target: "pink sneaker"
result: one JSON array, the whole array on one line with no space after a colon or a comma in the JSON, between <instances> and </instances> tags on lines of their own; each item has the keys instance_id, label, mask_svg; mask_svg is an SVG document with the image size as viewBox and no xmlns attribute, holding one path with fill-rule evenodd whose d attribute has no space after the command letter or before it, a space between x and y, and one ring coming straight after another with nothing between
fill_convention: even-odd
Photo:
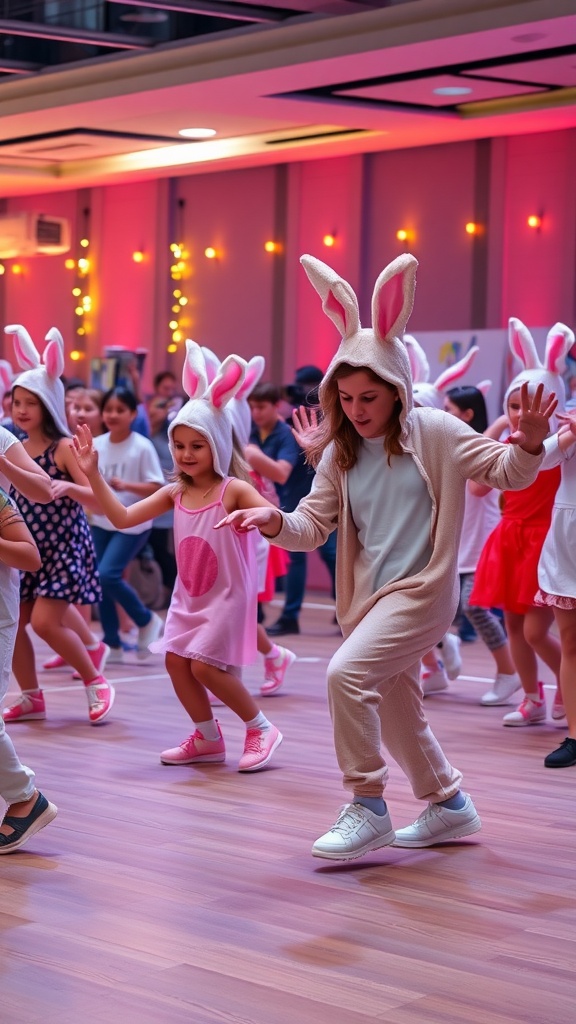
<instances>
[{"instance_id":1,"label":"pink sneaker","mask_svg":"<svg viewBox=\"0 0 576 1024\"><path fill-rule=\"evenodd\" d=\"M198 763L223 763L225 759L225 746L220 726L216 722L220 739L213 741L206 740L198 729L177 747L168 749L161 753L160 760L162 764L171 765L184 765Z\"/></svg>"},{"instance_id":2,"label":"pink sneaker","mask_svg":"<svg viewBox=\"0 0 576 1024\"><path fill-rule=\"evenodd\" d=\"M296 659L296 655L291 651L278 645L279 655L275 658L265 658L264 666L265 670L265 681L260 690L261 695L267 696L276 693L283 684L285 675L288 669Z\"/></svg>"},{"instance_id":3,"label":"pink sneaker","mask_svg":"<svg viewBox=\"0 0 576 1024\"><path fill-rule=\"evenodd\" d=\"M247 730L243 754L240 760L238 771L243 772L250 772L257 771L265 767L271 759L274 752L282 741L283 736L275 726L271 725L269 728L263 729L252 728Z\"/></svg>"},{"instance_id":4,"label":"pink sneaker","mask_svg":"<svg viewBox=\"0 0 576 1024\"><path fill-rule=\"evenodd\" d=\"M539 696L538 700L534 700L525 695L517 710L506 714L503 719L503 725L507 726L520 727L544 723L546 720L546 703L544 693L543 685L540 681L538 684L538 692Z\"/></svg>"},{"instance_id":5,"label":"pink sneaker","mask_svg":"<svg viewBox=\"0 0 576 1024\"><path fill-rule=\"evenodd\" d=\"M92 725L100 724L109 713L113 705L115 696L115 690L101 674L89 683L85 687L89 708L89 719Z\"/></svg>"},{"instance_id":6,"label":"pink sneaker","mask_svg":"<svg viewBox=\"0 0 576 1024\"><path fill-rule=\"evenodd\" d=\"M57 669L66 668L70 667L66 661L59 655L55 655L46 661L43 665L43 669L48 671Z\"/></svg>"},{"instance_id":7,"label":"pink sneaker","mask_svg":"<svg viewBox=\"0 0 576 1024\"><path fill-rule=\"evenodd\" d=\"M39 690L37 691L23 691L17 700L14 704L4 709L2 713L5 722L44 720L46 717L45 705L43 692Z\"/></svg>"},{"instance_id":8,"label":"pink sneaker","mask_svg":"<svg viewBox=\"0 0 576 1024\"><path fill-rule=\"evenodd\" d=\"M87 652L98 675L102 675L104 671L110 652L110 647L101 640L98 647L92 650L88 650ZM73 679L82 679L81 675L76 670L73 674Z\"/></svg>"}]
</instances>

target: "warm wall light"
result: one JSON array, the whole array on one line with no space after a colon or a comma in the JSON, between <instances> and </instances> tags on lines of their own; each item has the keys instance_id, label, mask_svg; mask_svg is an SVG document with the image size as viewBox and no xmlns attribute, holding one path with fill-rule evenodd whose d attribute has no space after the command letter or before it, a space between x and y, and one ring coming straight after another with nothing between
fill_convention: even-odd
<instances>
[{"instance_id":1,"label":"warm wall light","mask_svg":"<svg viewBox=\"0 0 576 1024\"><path fill-rule=\"evenodd\" d=\"M22 265L18 264L13 264L11 270L12 268L12 273L15 275L19 275L23 274L23 269Z\"/></svg>"},{"instance_id":2,"label":"warm wall light","mask_svg":"<svg viewBox=\"0 0 576 1024\"><path fill-rule=\"evenodd\" d=\"M70 353L70 359L73 361L78 361L84 359L84 353L78 350L72 350ZM81 328L77 332L79 335L82 330L82 335L85 331Z\"/></svg>"},{"instance_id":3,"label":"warm wall light","mask_svg":"<svg viewBox=\"0 0 576 1024\"><path fill-rule=\"evenodd\" d=\"M323 235L323 243L325 246L330 248L335 246L336 242L336 232L331 233Z\"/></svg>"},{"instance_id":4,"label":"warm wall light","mask_svg":"<svg viewBox=\"0 0 576 1024\"><path fill-rule=\"evenodd\" d=\"M132 253L132 260L138 264L144 262L144 252L141 250L137 250Z\"/></svg>"},{"instance_id":5,"label":"warm wall light","mask_svg":"<svg viewBox=\"0 0 576 1024\"><path fill-rule=\"evenodd\" d=\"M75 268L76 266L76 261L73 259L69 258L65 260L65 268L70 270Z\"/></svg>"},{"instance_id":6,"label":"warm wall light","mask_svg":"<svg viewBox=\"0 0 576 1024\"><path fill-rule=\"evenodd\" d=\"M170 343L167 347L167 352L171 354L175 353L178 351L178 347L175 343Z\"/></svg>"},{"instance_id":7,"label":"warm wall light","mask_svg":"<svg viewBox=\"0 0 576 1024\"><path fill-rule=\"evenodd\" d=\"M533 229L539 231L542 225L542 216L538 214L533 214L527 217L527 222L528 226Z\"/></svg>"},{"instance_id":8,"label":"warm wall light","mask_svg":"<svg viewBox=\"0 0 576 1024\"><path fill-rule=\"evenodd\" d=\"M476 236L480 234L482 229L481 225L475 222L466 222L465 229L466 233L472 236L476 235Z\"/></svg>"},{"instance_id":9,"label":"warm wall light","mask_svg":"<svg viewBox=\"0 0 576 1024\"><path fill-rule=\"evenodd\" d=\"M280 243L272 240L269 240L264 243L264 248L266 252L271 253L279 253L282 247Z\"/></svg>"},{"instance_id":10,"label":"warm wall light","mask_svg":"<svg viewBox=\"0 0 576 1024\"><path fill-rule=\"evenodd\" d=\"M83 248L88 248L90 243L88 239L83 237L80 241L80 246Z\"/></svg>"},{"instance_id":11,"label":"warm wall light","mask_svg":"<svg viewBox=\"0 0 576 1024\"><path fill-rule=\"evenodd\" d=\"M207 259L214 259L218 258L219 254L217 250L214 247L210 246L204 250L204 254Z\"/></svg>"},{"instance_id":12,"label":"warm wall light","mask_svg":"<svg viewBox=\"0 0 576 1024\"><path fill-rule=\"evenodd\" d=\"M396 233L396 239L402 242L405 242L413 240L414 236L413 230L401 228Z\"/></svg>"},{"instance_id":13,"label":"warm wall light","mask_svg":"<svg viewBox=\"0 0 576 1024\"><path fill-rule=\"evenodd\" d=\"M5 267L4 265L0 263L0 276L4 274L5 272Z\"/></svg>"}]
</instances>

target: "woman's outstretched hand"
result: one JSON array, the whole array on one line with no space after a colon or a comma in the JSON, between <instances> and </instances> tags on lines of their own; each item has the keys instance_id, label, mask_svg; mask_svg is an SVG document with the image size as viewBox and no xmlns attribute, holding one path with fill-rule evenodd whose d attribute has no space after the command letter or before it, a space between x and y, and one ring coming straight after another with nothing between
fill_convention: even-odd
<instances>
[{"instance_id":1,"label":"woman's outstretched hand","mask_svg":"<svg viewBox=\"0 0 576 1024\"><path fill-rule=\"evenodd\" d=\"M93 446L93 436L90 429L87 425L77 425L72 447L80 468L87 477L96 472L98 468L98 454Z\"/></svg>"},{"instance_id":2,"label":"woman's outstretched hand","mask_svg":"<svg viewBox=\"0 0 576 1024\"><path fill-rule=\"evenodd\" d=\"M532 396L529 395L527 383L523 383L520 390L521 412L517 430L509 436L509 442L517 445L530 454L540 454L543 442L550 432L550 425L549 421L557 406L558 402L554 394L550 395L544 403L542 397L544 389L543 384L539 384Z\"/></svg>"},{"instance_id":3,"label":"woman's outstretched hand","mask_svg":"<svg viewBox=\"0 0 576 1024\"><path fill-rule=\"evenodd\" d=\"M292 432L297 442L302 449L306 450L308 443L318 426L318 416L315 409L301 405L298 409L294 409L292 413L292 421L293 423Z\"/></svg>"},{"instance_id":4,"label":"woman's outstretched hand","mask_svg":"<svg viewBox=\"0 0 576 1024\"><path fill-rule=\"evenodd\" d=\"M225 526L231 526L237 533L242 533L257 529L261 530L265 536L275 537L280 531L282 523L281 516L277 509L270 507L257 507L248 509L240 509L231 513L215 525L215 530ZM264 529L271 524L273 532L269 533Z\"/></svg>"}]
</instances>

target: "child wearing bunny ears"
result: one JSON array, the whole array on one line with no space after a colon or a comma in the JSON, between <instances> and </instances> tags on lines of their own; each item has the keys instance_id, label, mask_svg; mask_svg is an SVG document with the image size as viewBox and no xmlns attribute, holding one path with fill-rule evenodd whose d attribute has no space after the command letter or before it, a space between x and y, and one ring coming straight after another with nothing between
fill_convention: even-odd
<instances>
[{"instance_id":1,"label":"child wearing bunny ears","mask_svg":"<svg viewBox=\"0 0 576 1024\"><path fill-rule=\"evenodd\" d=\"M538 589L537 568L544 541L550 525L555 496L560 482L561 472L558 464L553 468L543 468L534 483L519 494L503 493L502 519L487 540L479 560L470 602L481 607L502 607L513 661L525 693L517 709L503 716L503 725L517 728L546 722L546 704L543 683L538 680L538 656L552 671L558 683L552 707L552 719L561 720L565 714L559 682L560 662L560 645L550 631L554 618L552 608L536 606L535 597ZM516 429L520 412L520 387L526 383L532 390L538 385L543 386L545 395L556 394L562 408L565 390L561 375L566 354L573 342L573 334L565 325L557 323L548 331L543 364L540 360L532 337L526 326L514 316L509 319L509 342L511 351L525 365L508 386L504 399L505 414L511 429ZM471 492L482 495L486 490L472 483ZM492 432L501 432L501 424L498 420ZM554 416L552 430L557 428Z\"/></svg>"},{"instance_id":2,"label":"child wearing bunny ears","mask_svg":"<svg viewBox=\"0 0 576 1024\"><path fill-rule=\"evenodd\" d=\"M543 456L542 446L554 400L542 405L539 392L530 400L523 388L521 428L506 447L479 435L453 417L431 408L413 409L410 367L402 337L413 301L417 260L405 253L388 265L376 282L372 302L373 328L361 328L356 293L331 268L310 256L301 257L304 268L323 301L323 308L343 338L321 384L319 396L323 416L308 445L308 455L317 470L312 490L291 514L265 507L230 514L218 526L244 530L257 529L286 549L313 550L337 527L339 531L336 585L337 616L345 638L328 668L328 686L337 757L352 799L342 810L332 828L313 844L313 856L346 861L392 843L404 847L425 847L476 832L482 825L470 797L460 791L462 774L450 765L426 721L418 676L420 659L443 637L452 621L458 600L456 561L467 479L473 477L487 484L520 488L533 481ZM388 769L381 753L382 743L407 774L416 797L428 801L427 808L412 825L394 832L383 795Z\"/></svg>"},{"instance_id":3,"label":"child wearing bunny ears","mask_svg":"<svg viewBox=\"0 0 576 1024\"><path fill-rule=\"evenodd\" d=\"M108 649L102 642L96 641L76 606L98 603L101 594L93 543L82 503L94 504L92 493L74 458L65 415L64 388L60 377L64 368L64 344L59 331L53 327L46 336L47 345L41 358L27 331L20 325L11 325L4 329L13 336L17 361L25 369L14 382L12 410L15 424L28 435L22 446L37 465L47 473L51 482L51 501L41 507L26 497L26 492L15 486L14 497L40 551L42 566L37 572L24 572L20 584L20 618L14 653L13 670L21 690L20 699L3 711L5 721L13 722L44 719L46 715L43 691L38 687L33 646L26 630L28 624L69 664L78 672L85 685L90 724L99 725L111 711L115 693L101 673Z\"/></svg>"},{"instance_id":4,"label":"child wearing bunny ears","mask_svg":"<svg viewBox=\"0 0 576 1024\"><path fill-rule=\"evenodd\" d=\"M271 507L248 482L228 475L235 470L233 447L233 422L228 406L244 380L246 363L234 355L225 359L208 388L205 359L199 346L188 338L183 376L184 391L191 397L170 423L169 435L177 476L176 483L165 486L154 494L125 508L98 472L98 457L88 428L79 427L75 444L77 459L106 515L118 530L132 527L173 508L178 575L167 617L163 640L151 644L152 650L165 652L167 669L177 696L196 728L179 746L161 752L161 762L172 766L225 761L225 744L218 722L213 719L209 691L237 714L246 725L246 739L238 770L251 773L266 767L283 738L279 730L266 719L240 680L240 666L253 662L256 652L256 577L252 539L235 533L216 533L213 528L225 513L254 506Z\"/></svg>"}]
</instances>

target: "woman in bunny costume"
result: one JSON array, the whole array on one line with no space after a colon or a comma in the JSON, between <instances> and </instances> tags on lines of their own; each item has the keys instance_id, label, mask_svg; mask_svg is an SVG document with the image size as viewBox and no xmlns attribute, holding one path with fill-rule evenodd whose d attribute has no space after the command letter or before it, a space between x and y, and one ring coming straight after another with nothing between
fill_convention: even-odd
<instances>
[{"instance_id":1,"label":"woman in bunny costume","mask_svg":"<svg viewBox=\"0 0 576 1024\"><path fill-rule=\"evenodd\" d=\"M331 829L314 843L312 855L346 861L388 844L418 848L476 832L481 823L470 797L460 792L461 773L450 765L426 722L418 678L419 660L445 635L459 600L456 561L467 477L506 487L524 487L536 476L553 401L542 407L539 394L530 401L524 388L521 428L511 446L502 446L479 435L454 418L433 409L413 409L410 367L402 337L413 301L417 260L405 253L384 269L376 283L372 301L373 328L361 329L356 297L350 285L324 264L310 256L301 257L304 268L323 301L323 308L342 334L342 342L320 386L321 421L308 448L310 458L318 465L312 490L291 514L263 508L229 515L221 524L247 530L256 527L286 549L313 550L337 527L339 531L336 584L337 615L345 638L328 667L328 687L337 756L345 784L354 794ZM380 749L382 742L408 776L416 797L430 803L414 824L395 833L382 794L388 771Z\"/></svg>"},{"instance_id":2,"label":"woman in bunny costume","mask_svg":"<svg viewBox=\"0 0 576 1024\"><path fill-rule=\"evenodd\" d=\"M74 458L65 416L64 389L60 377L64 368L64 346L60 331L52 327L46 337L47 344L41 358L27 331L20 325L12 325L4 329L13 336L17 361L25 369L14 382L12 411L15 424L28 435L23 447L38 466L48 474L51 484L51 499L48 504L40 506L26 498L26 492L16 485L14 493L19 508L37 544L43 564L37 572L25 572L20 581L20 620L14 653L14 673L22 692L19 700L3 711L5 722L45 719L46 715L43 693L38 686L33 647L25 627L29 624L68 663L78 672L85 684L89 721L94 725L101 723L112 708L115 693L101 673L107 650L101 642L96 641L76 606L98 603L101 594L93 543L82 504L94 502L90 489Z\"/></svg>"},{"instance_id":3,"label":"woman in bunny costume","mask_svg":"<svg viewBox=\"0 0 576 1024\"><path fill-rule=\"evenodd\" d=\"M178 575L167 617L163 639L150 644L150 650L166 653L166 666L177 696L195 725L195 731L178 746L161 752L161 762L170 765L224 762L226 749L220 727L213 717L209 697L209 691L241 718L247 730L239 771L254 772L266 766L283 738L279 730L266 719L240 680L240 667L254 660L256 653L256 577L252 539L236 534L220 535L213 530L223 513L256 505L269 505L248 482L228 476L236 468L233 450L233 421L228 405L243 384L247 364L236 355L226 358L208 387L205 358L197 343L187 339L183 379L184 392L191 398L174 417L168 430L178 480L128 507L121 504L98 471L98 455L87 427L77 429L76 457L105 513L118 531L173 509L176 559Z\"/></svg>"},{"instance_id":4,"label":"woman in bunny costume","mask_svg":"<svg viewBox=\"0 0 576 1024\"><path fill-rule=\"evenodd\" d=\"M535 606L535 598L538 587L537 569L542 547L550 525L555 496L560 483L561 473L558 463L551 469L544 463L535 483L520 494L504 493L502 519L487 541L478 564L470 601L481 607L500 607L504 610L505 622L513 660L524 690L524 696L518 708L504 716L503 724L514 728L546 722L546 704L543 685L538 679L537 654L559 680L561 647L549 631L555 617L552 608ZM573 343L573 334L564 324L556 323L547 335L544 363L540 360L530 332L520 320L512 316L509 322L509 342L511 350L524 366L508 386L504 400L506 418L513 430L518 418L521 385L544 387L544 395L556 394L562 406L565 390L561 374L564 367L566 354ZM552 709L552 717L561 720L565 715L559 683ZM473 484L474 493L482 494L486 490ZM501 432L502 424L497 422L495 430ZM557 428L554 416L552 430Z\"/></svg>"}]
</instances>

